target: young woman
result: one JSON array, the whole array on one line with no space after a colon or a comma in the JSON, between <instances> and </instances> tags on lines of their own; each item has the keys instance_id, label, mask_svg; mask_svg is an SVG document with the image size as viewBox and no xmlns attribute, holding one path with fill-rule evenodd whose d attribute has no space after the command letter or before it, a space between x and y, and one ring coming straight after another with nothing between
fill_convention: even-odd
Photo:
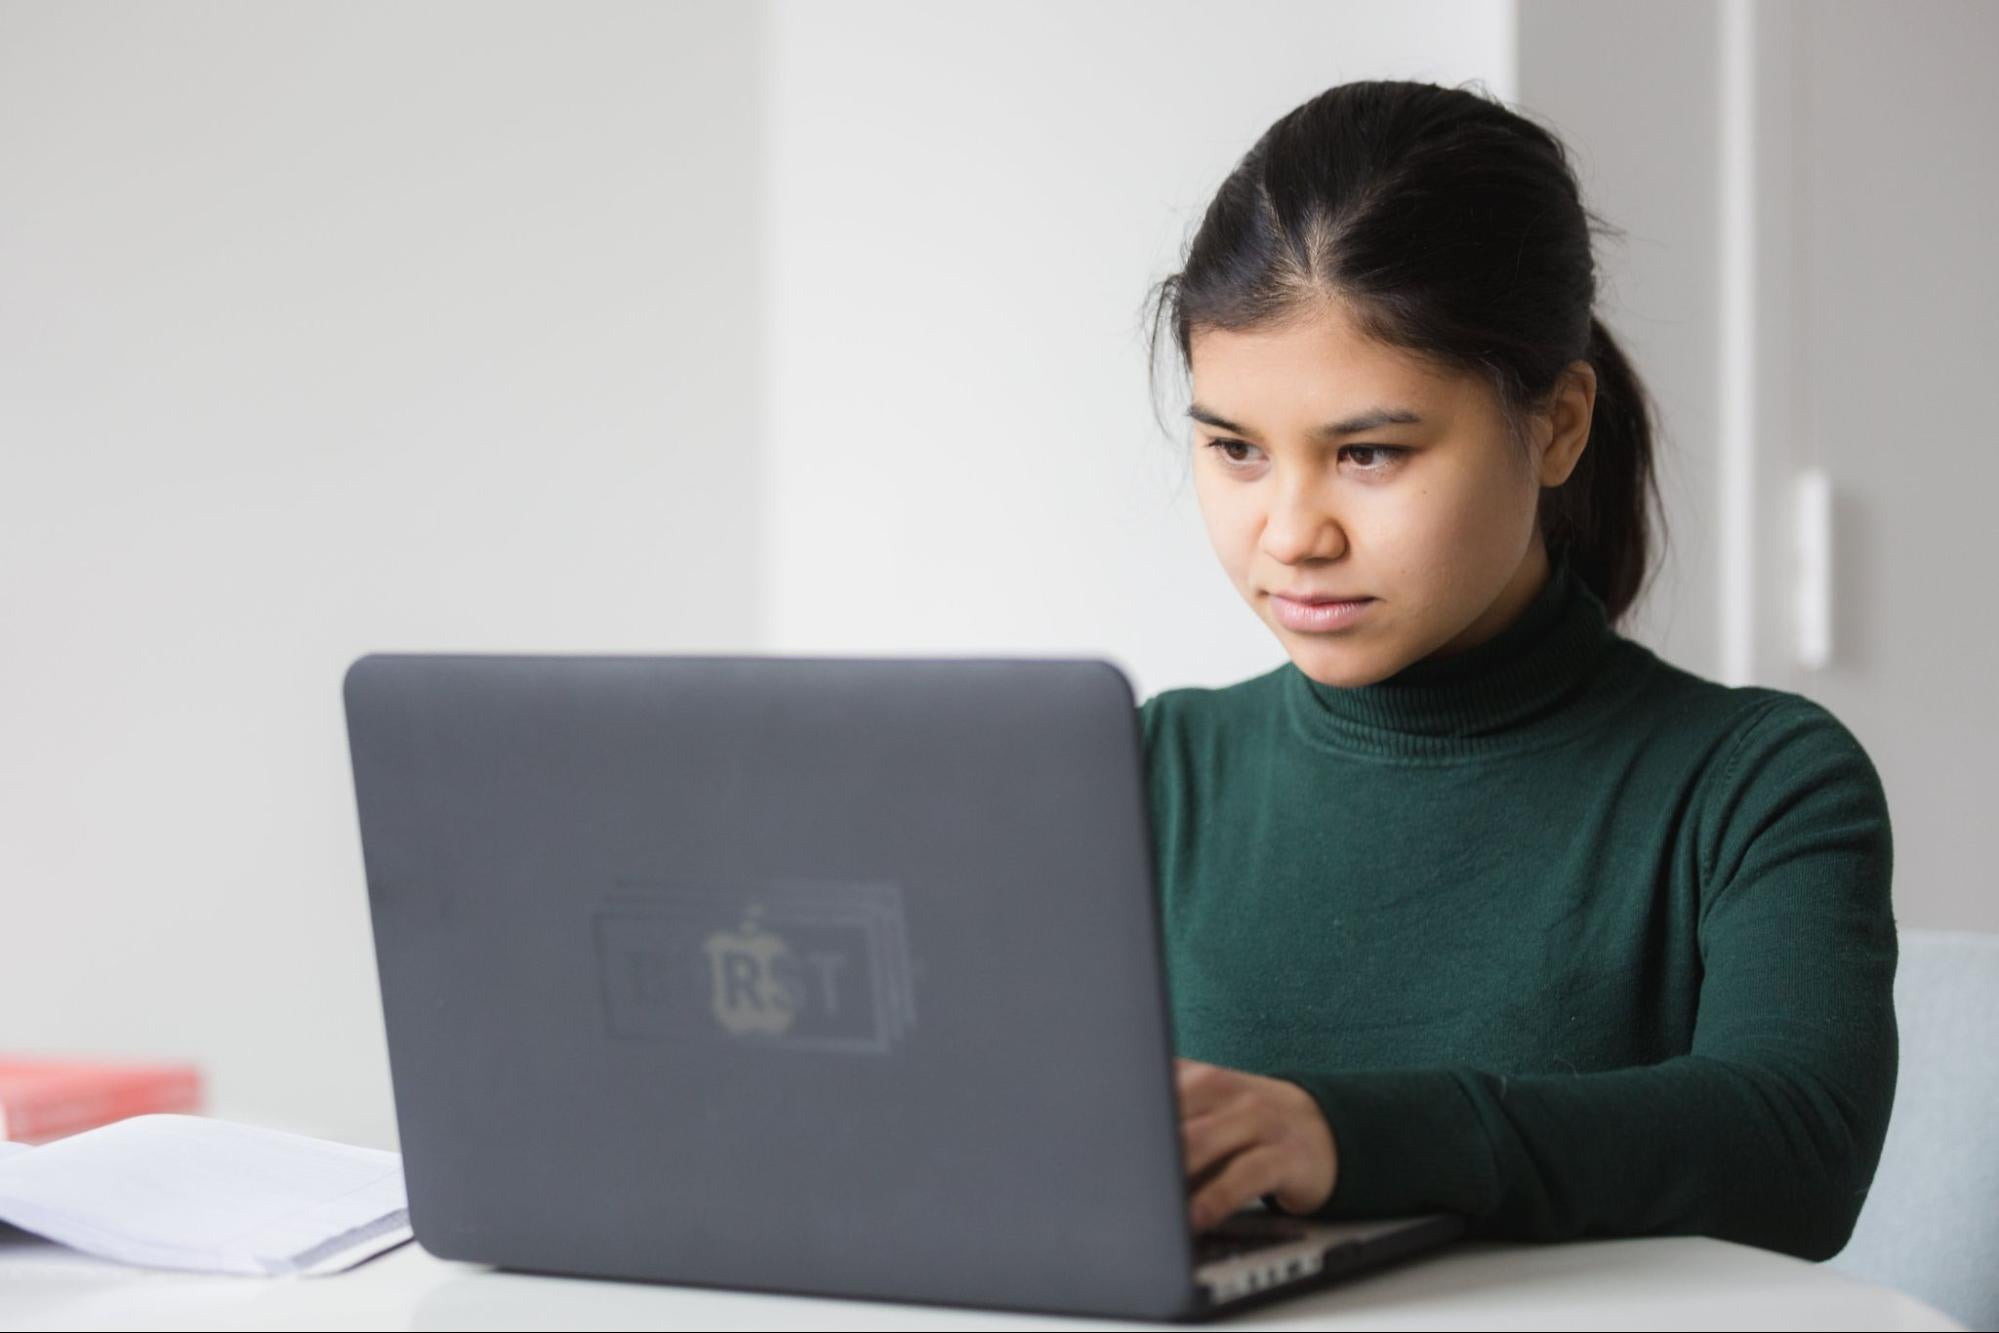
<instances>
[{"instance_id":1,"label":"young woman","mask_svg":"<svg viewBox=\"0 0 1999 1333\"><path fill-rule=\"evenodd\" d=\"M1594 307L1591 222L1561 144L1549 131L1477 93L1418 83L1364 82L1334 87L1274 123L1222 184L1178 272L1154 293L1153 331L1168 320L1192 386L1192 474L1208 534L1228 577L1289 656L1278 669L1225 688L1171 688L1140 705L1168 944L1192 1224L1202 1230L1259 1197L1282 1211L1333 1218L1457 1211L1476 1234L1523 1239L1696 1232L1820 1259L1841 1250L1867 1193L1887 1126L1896 1072L1891 826L1879 776L1854 735L1822 706L1794 692L1718 684L1671 665L1617 631L1650 561L1651 403Z\"/></svg>"}]
</instances>

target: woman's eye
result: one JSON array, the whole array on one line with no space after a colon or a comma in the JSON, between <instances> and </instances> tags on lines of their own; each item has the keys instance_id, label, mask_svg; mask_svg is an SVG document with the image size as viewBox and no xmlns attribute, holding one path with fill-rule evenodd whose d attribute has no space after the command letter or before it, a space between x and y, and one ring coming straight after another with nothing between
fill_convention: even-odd
<instances>
[{"instance_id":1,"label":"woman's eye","mask_svg":"<svg viewBox=\"0 0 1999 1333\"><path fill-rule=\"evenodd\" d=\"M1360 445L1343 447L1341 454L1358 453L1368 455L1372 458L1378 455L1382 461L1363 465L1362 471L1384 471L1409 450L1397 447Z\"/></svg>"},{"instance_id":2,"label":"woman's eye","mask_svg":"<svg viewBox=\"0 0 1999 1333\"><path fill-rule=\"evenodd\" d=\"M1411 450L1405 447L1369 445L1348 445L1339 450L1341 456L1362 455L1362 459L1356 460L1360 471L1366 473L1385 472ZM1248 461L1232 451L1239 449L1246 450L1256 447L1240 440L1227 438L1218 438L1209 442L1207 447L1219 451L1230 464L1239 464Z\"/></svg>"}]
</instances>

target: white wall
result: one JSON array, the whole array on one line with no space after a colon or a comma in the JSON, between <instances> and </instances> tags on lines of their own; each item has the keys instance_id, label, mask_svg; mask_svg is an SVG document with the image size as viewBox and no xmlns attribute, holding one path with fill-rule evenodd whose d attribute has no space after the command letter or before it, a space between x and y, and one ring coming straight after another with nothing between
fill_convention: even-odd
<instances>
[{"instance_id":1,"label":"white wall","mask_svg":"<svg viewBox=\"0 0 1999 1333\"><path fill-rule=\"evenodd\" d=\"M337 685L345 664L367 649L1064 653L1112 656L1140 688L1238 679L1278 663L1281 650L1220 576L1185 485L1184 432L1154 429L1138 315L1223 176L1271 119L1325 87L1358 76L1472 80L1513 96L1513 3L1029 4L113 4L19 0L0 8L0 1015L0 1049L196 1058L230 1113L386 1145L395 1139Z\"/></svg>"},{"instance_id":2,"label":"white wall","mask_svg":"<svg viewBox=\"0 0 1999 1333\"><path fill-rule=\"evenodd\" d=\"M1172 684L1230 682L1279 664L1283 650L1225 580L1201 530L1186 472L1185 423L1162 436L1153 423L1138 316L1149 285L1171 272L1216 187L1271 121L1324 88L1355 78L1479 79L1501 98L1513 95L1513 4L1489 3L1068 3L1038 1L976 7L906 3L774 4L770 50L768 499L764 564L770 573L768 639L774 651L1094 655L1119 661L1143 695Z\"/></svg>"},{"instance_id":3,"label":"white wall","mask_svg":"<svg viewBox=\"0 0 1999 1333\"><path fill-rule=\"evenodd\" d=\"M1723 496L1717 331L1721 317L1720 262L1723 181L1718 166L1720 134L1720 18L1716 0L1678 0L1672 5L1605 5L1596 0L1520 0L1518 105L1555 126L1572 155L1585 202L1626 234L1597 240L1601 280L1597 306L1656 399L1660 417L1654 465L1668 522L1653 538L1659 567L1623 632L1688 670L1720 679L1724 668L1716 593L1723 577L1718 546Z\"/></svg>"},{"instance_id":4,"label":"white wall","mask_svg":"<svg viewBox=\"0 0 1999 1333\"><path fill-rule=\"evenodd\" d=\"M760 586L756 214L761 131L759 9L740 5L14 3L0 9L0 897L0 1049L192 1058L208 1068L221 1104L251 1116L388 1144L393 1127L338 685L346 663L366 649L722 650L753 643Z\"/></svg>"},{"instance_id":5,"label":"white wall","mask_svg":"<svg viewBox=\"0 0 1999 1333\"><path fill-rule=\"evenodd\" d=\"M1903 925L1999 932L1999 884L1990 868L1991 793L1999 783L1999 708L1991 684L1999 621L1990 590L1992 509L1999 473L1984 392L1999 354L1999 269L1991 244L1999 229L1999 159L1990 150L1999 97L1988 66L1999 45L1999 6L1967 0L1932 0L1913 24L1900 8L1851 1L1766 4L1754 10L1758 78L1757 179L1782 181L1759 203L1758 276L1770 289L1755 370L1758 435L1755 658L1759 679L1817 697L1852 727L1880 770L1894 825L1896 917ZM1792 491L1803 468L1822 469L1831 488L1830 658L1817 667L1800 661L1793 608L1799 584Z\"/></svg>"}]
</instances>

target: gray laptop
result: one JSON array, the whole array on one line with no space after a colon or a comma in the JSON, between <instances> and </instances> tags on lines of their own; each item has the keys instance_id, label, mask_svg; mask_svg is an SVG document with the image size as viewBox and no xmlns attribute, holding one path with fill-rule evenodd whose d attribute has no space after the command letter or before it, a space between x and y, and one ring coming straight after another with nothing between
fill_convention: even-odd
<instances>
[{"instance_id":1,"label":"gray laptop","mask_svg":"<svg viewBox=\"0 0 1999 1333\"><path fill-rule=\"evenodd\" d=\"M1448 1242L1462 1225L1446 1216L1332 1225L1255 1208L1196 1238L1188 1224L1151 843L1133 690L1107 660L626 656L366 655L346 672L346 715L398 1123L415 1238L434 1255L524 1270L772 1291L1159 1319L1211 1318Z\"/></svg>"}]
</instances>

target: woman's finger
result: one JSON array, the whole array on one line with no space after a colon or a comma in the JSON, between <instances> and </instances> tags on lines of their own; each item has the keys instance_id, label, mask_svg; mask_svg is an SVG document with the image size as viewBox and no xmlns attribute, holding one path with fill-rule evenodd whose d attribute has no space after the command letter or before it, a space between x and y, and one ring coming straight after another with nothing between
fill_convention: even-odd
<instances>
[{"instance_id":1,"label":"woman's finger","mask_svg":"<svg viewBox=\"0 0 1999 1333\"><path fill-rule=\"evenodd\" d=\"M1189 1202L1189 1222L1195 1231L1204 1231L1220 1223L1249 1202L1259 1198L1274 1187L1280 1175L1277 1152L1268 1146L1258 1145L1236 1155L1206 1184L1196 1191Z\"/></svg>"},{"instance_id":2,"label":"woman's finger","mask_svg":"<svg viewBox=\"0 0 1999 1333\"><path fill-rule=\"evenodd\" d=\"M1252 1101L1228 1102L1212 1110L1181 1121L1181 1134L1187 1174L1191 1179L1205 1174L1219 1161L1246 1148L1267 1136L1267 1121Z\"/></svg>"},{"instance_id":3,"label":"woman's finger","mask_svg":"<svg viewBox=\"0 0 1999 1333\"><path fill-rule=\"evenodd\" d=\"M1176 1063L1175 1081L1182 1120L1215 1108L1241 1087L1242 1077L1239 1072L1220 1066L1182 1059Z\"/></svg>"}]
</instances>

